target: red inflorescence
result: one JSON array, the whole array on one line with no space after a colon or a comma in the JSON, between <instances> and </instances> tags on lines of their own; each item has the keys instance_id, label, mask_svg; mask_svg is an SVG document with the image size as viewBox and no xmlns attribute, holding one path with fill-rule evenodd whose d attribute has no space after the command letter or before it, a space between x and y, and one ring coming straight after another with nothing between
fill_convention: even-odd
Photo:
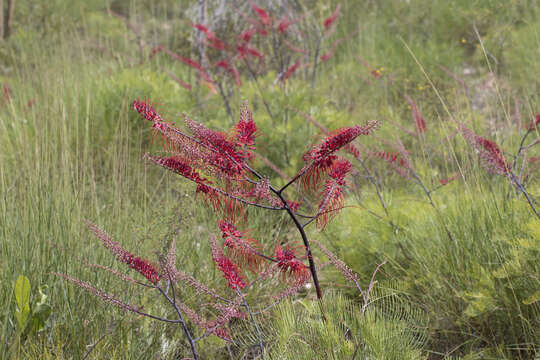
<instances>
[{"instance_id":1,"label":"red inflorescence","mask_svg":"<svg viewBox=\"0 0 540 360\"><path fill-rule=\"evenodd\" d=\"M480 158L484 161L484 165L489 171L505 176L508 174L510 168L508 163L497 144L495 142L478 136L476 139L477 147L480 152Z\"/></svg>"},{"instance_id":2,"label":"red inflorescence","mask_svg":"<svg viewBox=\"0 0 540 360\"><path fill-rule=\"evenodd\" d=\"M237 45L237 49L238 53L241 57L247 57L247 55L250 55L258 58L262 60L263 56L259 51L254 48L252 48L243 43Z\"/></svg>"},{"instance_id":3,"label":"red inflorescence","mask_svg":"<svg viewBox=\"0 0 540 360\"><path fill-rule=\"evenodd\" d=\"M155 157L147 156L148 159L178 174L183 176L192 181L200 185L204 185L210 183L210 181L200 176L198 172L189 165L182 161L176 157Z\"/></svg>"},{"instance_id":4,"label":"red inflorescence","mask_svg":"<svg viewBox=\"0 0 540 360\"><path fill-rule=\"evenodd\" d=\"M530 131L534 130L540 123L540 113L538 113L535 118L535 120L532 120L526 127L527 130Z\"/></svg>"},{"instance_id":5,"label":"red inflorescence","mask_svg":"<svg viewBox=\"0 0 540 360\"><path fill-rule=\"evenodd\" d=\"M231 260L224 256L214 259L218 267L222 272L230 287L233 289L239 288L240 289L244 288L246 285L240 273L238 268Z\"/></svg>"},{"instance_id":6,"label":"red inflorescence","mask_svg":"<svg viewBox=\"0 0 540 360\"><path fill-rule=\"evenodd\" d=\"M337 184L341 186L345 185L345 176L349 173L352 168L352 166L350 162L346 160L342 159L336 161L332 166L329 173L329 176L335 180Z\"/></svg>"},{"instance_id":7,"label":"red inflorescence","mask_svg":"<svg viewBox=\"0 0 540 360\"><path fill-rule=\"evenodd\" d=\"M299 202L291 201L287 201L287 203L289 207L293 213L296 213L301 204Z\"/></svg>"},{"instance_id":8,"label":"red inflorescence","mask_svg":"<svg viewBox=\"0 0 540 360\"><path fill-rule=\"evenodd\" d=\"M147 99L143 99L143 100L136 99L133 103L133 108L142 116L147 120L153 122L159 122L163 121L163 120L153 107L153 105L149 103Z\"/></svg>"},{"instance_id":9,"label":"red inflorescence","mask_svg":"<svg viewBox=\"0 0 540 360\"><path fill-rule=\"evenodd\" d=\"M213 235L211 238L211 245L212 257L219 270L222 271L223 275L228 282L229 286L233 289L243 289L246 285L238 267L228 258L223 254L223 250L217 242L215 237Z\"/></svg>"},{"instance_id":10,"label":"red inflorescence","mask_svg":"<svg viewBox=\"0 0 540 360\"><path fill-rule=\"evenodd\" d=\"M285 17L281 19L277 27L279 32L283 34L286 32L290 25L292 25L292 21L286 16Z\"/></svg>"},{"instance_id":11,"label":"red inflorescence","mask_svg":"<svg viewBox=\"0 0 540 360\"><path fill-rule=\"evenodd\" d=\"M266 26L270 25L271 21L271 19L268 13L265 9L258 7L253 3L251 3L251 5L253 9L258 15L261 22L264 26Z\"/></svg>"},{"instance_id":12,"label":"red inflorescence","mask_svg":"<svg viewBox=\"0 0 540 360\"><path fill-rule=\"evenodd\" d=\"M253 119L252 112L248 108L246 103L241 109L240 120L235 126L236 136L237 142L241 145L245 145L254 150L255 139L257 130L257 127Z\"/></svg>"},{"instance_id":13,"label":"red inflorescence","mask_svg":"<svg viewBox=\"0 0 540 360\"><path fill-rule=\"evenodd\" d=\"M341 9L341 4L338 4L335 10L329 17L324 20L323 24L326 29L328 29L335 21L339 15L340 7Z\"/></svg>"},{"instance_id":14,"label":"red inflorescence","mask_svg":"<svg viewBox=\"0 0 540 360\"><path fill-rule=\"evenodd\" d=\"M240 76L237 69L232 65L228 62L224 60L221 60L215 64L216 67L220 67L224 69L231 74L232 74L235 80L235 84L238 86L241 86L241 81Z\"/></svg>"},{"instance_id":15,"label":"red inflorescence","mask_svg":"<svg viewBox=\"0 0 540 360\"><path fill-rule=\"evenodd\" d=\"M290 78L295 71L300 67L301 63L302 62L298 61L297 62L290 66L285 72L285 73L282 78L282 81L285 81Z\"/></svg>"},{"instance_id":16,"label":"red inflorescence","mask_svg":"<svg viewBox=\"0 0 540 360\"><path fill-rule=\"evenodd\" d=\"M352 127L342 128L338 130L332 135L328 137L320 144L313 147L304 157L305 160L311 160L316 164L317 164L325 160L329 155L350 143L357 137L360 135L367 135L376 127L377 123L376 122L372 122L364 126L357 125Z\"/></svg>"},{"instance_id":17,"label":"red inflorescence","mask_svg":"<svg viewBox=\"0 0 540 360\"><path fill-rule=\"evenodd\" d=\"M136 256L132 254L128 254L130 255L123 260L130 268L131 268L137 271L153 283L157 283L160 279L160 275L155 269L152 264L151 264L146 260L142 258Z\"/></svg>"},{"instance_id":18,"label":"red inflorescence","mask_svg":"<svg viewBox=\"0 0 540 360\"><path fill-rule=\"evenodd\" d=\"M239 36L239 39L245 42L249 42L254 34L255 34L257 30L255 30L257 29L252 27L243 31Z\"/></svg>"},{"instance_id":19,"label":"red inflorescence","mask_svg":"<svg viewBox=\"0 0 540 360\"><path fill-rule=\"evenodd\" d=\"M222 233L222 237L224 240L224 245L231 250L230 254L234 256L236 261L238 261L243 264L247 264L252 272L256 273L259 268L261 258L258 253L258 249L260 248L260 244L255 240L246 236L243 232L239 231L237 227L229 222L224 220L219 220L218 225Z\"/></svg>"},{"instance_id":20,"label":"red inflorescence","mask_svg":"<svg viewBox=\"0 0 540 360\"><path fill-rule=\"evenodd\" d=\"M277 264L280 270L283 275L292 275L296 282L303 282L309 275L309 271L306 265L301 262L296 256L294 250L288 246L284 248L280 245L277 245L275 252L275 257L278 262Z\"/></svg>"}]
</instances>

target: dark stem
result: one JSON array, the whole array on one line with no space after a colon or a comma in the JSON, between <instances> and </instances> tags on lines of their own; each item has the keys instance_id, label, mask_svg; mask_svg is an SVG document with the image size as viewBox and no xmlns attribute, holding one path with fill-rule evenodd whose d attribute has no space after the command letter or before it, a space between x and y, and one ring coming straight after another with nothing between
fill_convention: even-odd
<instances>
[{"instance_id":1,"label":"dark stem","mask_svg":"<svg viewBox=\"0 0 540 360\"><path fill-rule=\"evenodd\" d=\"M175 300L171 299L158 285L155 286L160 292L174 308L177 313L185 335L189 342L192 354L193 354L194 360L198 360L199 357L195 348L195 344L193 339L178 307ZM174 295L174 289L172 285L172 282L170 282L171 286L171 290Z\"/></svg>"},{"instance_id":2,"label":"dark stem","mask_svg":"<svg viewBox=\"0 0 540 360\"><path fill-rule=\"evenodd\" d=\"M255 73L250 66L248 60L244 58L244 61L249 72L252 78L255 82L259 92L261 96L261 98L270 117L273 121L274 117L273 114L268 103L267 102L265 98L261 87L257 77Z\"/></svg>"},{"instance_id":3,"label":"dark stem","mask_svg":"<svg viewBox=\"0 0 540 360\"><path fill-rule=\"evenodd\" d=\"M517 187L523 194L527 200L531 208L537 217L540 219L540 214L535 207L533 201L530 197L524 186L514 174L514 173L510 171L509 174L511 179Z\"/></svg>"},{"instance_id":4,"label":"dark stem","mask_svg":"<svg viewBox=\"0 0 540 360\"><path fill-rule=\"evenodd\" d=\"M219 91L225 105L227 113L231 119L234 124L234 116L233 116L229 101L229 99L224 90L221 82L217 82Z\"/></svg>"},{"instance_id":5,"label":"dark stem","mask_svg":"<svg viewBox=\"0 0 540 360\"><path fill-rule=\"evenodd\" d=\"M286 210L300 233L306 250L306 254L309 262L310 271L312 276L318 299L322 299L322 294L319 283L315 265L309 242L303 226L302 226L292 210L290 208L286 201L281 194L281 192L276 192L276 194L282 201Z\"/></svg>"}]
</instances>

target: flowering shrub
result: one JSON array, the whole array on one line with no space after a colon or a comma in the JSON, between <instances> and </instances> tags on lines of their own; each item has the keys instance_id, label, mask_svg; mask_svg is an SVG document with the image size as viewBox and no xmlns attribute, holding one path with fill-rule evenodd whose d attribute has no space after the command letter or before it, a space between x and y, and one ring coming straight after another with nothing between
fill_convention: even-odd
<instances>
[{"instance_id":1,"label":"flowering shrub","mask_svg":"<svg viewBox=\"0 0 540 360\"><path fill-rule=\"evenodd\" d=\"M145 159L195 183L195 193L222 218L217 222L222 241L215 236L210 237L212 258L234 295L231 299L222 295L175 267L175 245L173 240L169 252L157 265L128 251L97 226L88 221L88 226L118 261L127 265L142 275L147 282L141 282L102 266L125 281L157 290L174 309L179 319L170 319L148 313L140 306L126 303L94 286L65 274L58 274L104 300L131 312L165 322L180 324L189 343L193 358L199 358L195 343L211 334L227 341L231 341L229 322L233 317L248 319L257 328L259 352L264 355L264 345L255 315L268 310L284 298L293 295L311 279L319 300L323 295L317 274L322 265L316 264L305 228L314 221L320 230L344 207L344 190L348 183L346 178L353 166L337 152L346 147L360 135L368 135L378 126L376 121L337 130L309 149L303 157L305 163L298 173L280 188L273 186L267 178L252 167L253 152L256 148L256 137L261 135L246 104L241 108L239 122L228 132L221 132L210 129L184 115L186 131L166 121L146 99L133 101L133 109L153 125L154 134L162 138L165 155L145 155ZM249 230L240 229L246 222L249 206L287 214L302 240L302 245L276 243L274 254L264 254L260 242L249 236ZM274 303L253 312L245 297L252 285L275 275L286 285L284 290L272 296ZM212 298L220 312L214 319L206 319L180 300L174 286L181 281L196 291ZM367 306L369 293L374 283L373 278L366 293L361 289L356 275L321 244L315 243L346 278L354 282L365 301L363 312ZM294 187L301 202L290 199L285 195L286 190L302 180L303 186ZM204 332L197 337L187 325L187 318L201 327ZM249 277L246 270L254 275Z\"/></svg>"}]
</instances>

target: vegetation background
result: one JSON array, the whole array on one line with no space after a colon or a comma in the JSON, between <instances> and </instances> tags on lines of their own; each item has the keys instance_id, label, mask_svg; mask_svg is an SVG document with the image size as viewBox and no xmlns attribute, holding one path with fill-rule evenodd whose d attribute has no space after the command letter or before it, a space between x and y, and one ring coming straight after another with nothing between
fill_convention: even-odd
<instances>
[{"instance_id":1,"label":"vegetation background","mask_svg":"<svg viewBox=\"0 0 540 360\"><path fill-rule=\"evenodd\" d=\"M387 259L378 276L368 315L359 315L357 294L335 269L322 272L322 283L331 324L322 328L312 289L304 289L298 296L269 312L262 323L272 359L350 359L354 350L344 329L354 329L362 345L358 359L540 359L540 221L506 178L486 172L474 150L456 130L456 119L479 134L497 142L512 161L526 128L540 110L540 3L533 0L490 1L374 0L343 0L335 38L353 35L339 47L332 58L318 66L316 87L307 72L299 71L285 84L276 80L276 72L261 72L258 86L248 75L230 101L236 112L244 98L252 105L261 134L259 152L290 176L301 167L300 158L321 131L297 109L331 129L376 119L383 123L374 137L360 138L367 166L376 176L379 186L375 188L360 165L344 211L323 233L310 234L340 256L367 284L376 265ZM213 128L227 129L232 123L220 96L197 83L196 71L162 54L151 58L151 48L162 44L179 54L196 57L196 32L189 24L197 21L197 1L98 0L78 1L53 0L9 1L0 4L13 4L9 35L0 40L0 84L4 84L0 107L0 359L82 359L88 351L95 359L181 359L185 343L177 328L127 315L50 273L69 273L164 314L166 307L88 264L116 265L83 224L88 218L108 231L127 248L152 257L154 251L163 252L174 237L181 268L224 292L226 287L212 263L207 237L216 231L216 216L194 200L193 189L186 183L142 161L142 154L159 145L149 141L149 129L129 107L134 98L146 96L158 102L173 122L182 111ZM252 331L239 325L236 333L237 349L216 338L204 343L204 358L248 358ZM18 305L13 291L18 275L26 275L31 285L29 304L37 318L34 330L21 331L17 318ZM538 147L531 146L517 164L531 195L539 200ZM309 0L289 4L301 14L309 11L309 20L319 25L337 7L337 1ZM254 216L250 224L259 238L288 233L290 226L284 219ZM432 196L432 203L416 180L401 176L396 163L376 154L393 152L403 157L399 142L407 149L413 169ZM227 40L243 29L242 19L234 16L220 34ZM411 107L419 108L427 128L416 133ZM191 92L181 87L164 69L195 86ZM221 2L208 0L208 19ZM261 160L260 167L269 176L278 176ZM252 298L263 303L265 294L262 287ZM197 295L186 289L182 296L189 302ZM271 8L277 2L264 0L258 6ZM540 135L534 127L527 144ZM274 111L269 117L263 98ZM128 28L124 18L138 30Z\"/></svg>"}]
</instances>

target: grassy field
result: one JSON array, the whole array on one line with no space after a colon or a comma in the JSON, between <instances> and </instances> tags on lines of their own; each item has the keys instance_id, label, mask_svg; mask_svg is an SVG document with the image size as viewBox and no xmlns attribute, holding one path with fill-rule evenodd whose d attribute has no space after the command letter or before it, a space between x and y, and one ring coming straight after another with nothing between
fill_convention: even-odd
<instances>
[{"instance_id":1,"label":"grassy field","mask_svg":"<svg viewBox=\"0 0 540 360\"><path fill-rule=\"evenodd\" d=\"M244 99L252 106L259 133L257 152L291 177L302 167L302 156L322 133L310 119L331 130L372 120L380 121L379 130L354 142L361 152L361 162L346 153L354 167L343 210L323 233L310 229L308 235L338 255L367 287L376 266L386 260L377 275L367 312L361 312L362 299L340 272L328 265L320 274L324 297L320 303L309 286L258 318L269 359L436 359L540 359L540 221L511 177L487 171L484 154L468 140L463 127L498 144L519 180L536 208L540 208L539 147L540 126L531 127L540 111L540 4L535 1L432 1L428 0L342 1L339 21L331 41L349 36L327 61L303 67L283 83L270 64L255 77L243 69L241 87L230 86L230 116L219 91L200 83L195 70L161 52L150 56L153 47L163 44L182 56L197 58L194 30L188 23L197 16L197 1L50 1L16 2L10 37L0 41L0 85L5 86L0 101L0 271L1 280L0 359L114 359L178 359L190 356L178 324L164 324L127 313L104 302L52 273L69 274L165 317L172 311L156 297L89 264L102 264L134 276L124 264L118 264L86 227L85 218L100 226L131 251L157 262L156 253L165 254L173 238L176 242L177 266L223 294L233 294L214 265L208 240L211 234L219 235L217 214L201 202L191 184L142 160L144 153L160 151L160 141L153 141L150 128L130 106L135 98L147 97L158 103L167 120L179 122L182 111L213 129L230 129ZM233 344L208 336L198 345L202 359L251 359L256 341L252 325L239 321L230 325L234 333ZM271 253L277 239L300 241L289 220L257 210L247 214L251 234ZM30 308L43 321L35 331L21 332L14 289L21 274L30 280ZM334 10L338 2L315 0L289 6L318 27ZM265 286L254 287L246 300L260 309L272 302L268 289L280 286L278 277ZM232 17L217 33L231 43L243 29L243 18L227 7ZM182 301L206 314L213 314L192 288L178 286ZM255 165L277 185L286 182L259 157ZM192 84L191 92L179 85L166 71ZM314 256L322 263L328 259L318 248ZM415 108L425 121L425 129L414 116ZM267 55L263 39L253 41ZM209 13L220 1L208 1ZM219 53L209 48L209 58ZM327 321L319 319L323 308ZM270 8L265 0L257 4Z\"/></svg>"}]
</instances>

